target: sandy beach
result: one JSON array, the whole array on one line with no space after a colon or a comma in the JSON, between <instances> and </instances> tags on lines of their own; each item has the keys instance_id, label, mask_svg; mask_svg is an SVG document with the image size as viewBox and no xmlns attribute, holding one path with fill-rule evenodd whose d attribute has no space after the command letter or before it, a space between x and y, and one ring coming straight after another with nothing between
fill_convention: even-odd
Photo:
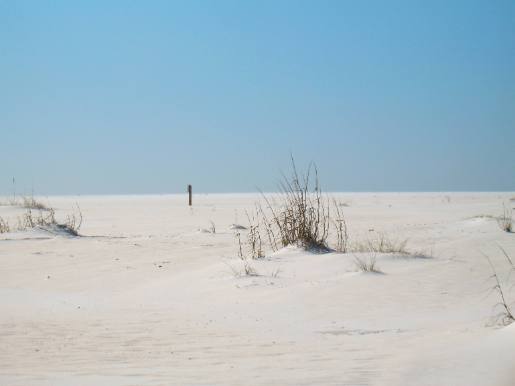
<instances>
[{"instance_id":1,"label":"sandy beach","mask_svg":"<svg viewBox=\"0 0 515 386\"><path fill-rule=\"evenodd\" d=\"M234 224L247 226L246 212L261 198L254 194L195 195L193 207L188 207L185 195L49 197L42 199L54 208L58 219L80 207L84 219L78 238L37 228L0 234L0 380L1 386L112 385L425 385L430 386L513 385L515 377L515 325L504 327L498 317L500 310L486 254L502 274L509 271L499 245L515 260L515 237L499 229L496 218L513 193L340 193L332 195L344 203L350 241L370 240L385 234L390 240L405 241L408 254L374 253L379 272L361 272L355 265L356 258L369 258L370 252L314 253L293 246L266 253L264 258L249 261L256 275L244 275L234 233L248 231L235 229ZM3 204L0 217L13 220L26 210Z\"/></svg>"}]
</instances>

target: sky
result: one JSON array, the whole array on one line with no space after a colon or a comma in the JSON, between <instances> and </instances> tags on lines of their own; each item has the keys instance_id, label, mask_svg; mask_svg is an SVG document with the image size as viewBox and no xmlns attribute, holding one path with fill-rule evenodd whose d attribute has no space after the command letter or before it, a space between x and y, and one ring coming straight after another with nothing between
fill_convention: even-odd
<instances>
[{"instance_id":1,"label":"sky","mask_svg":"<svg viewBox=\"0 0 515 386\"><path fill-rule=\"evenodd\" d=\"M13 176L18 193L55 194L132 194L185 192L188 183L199 193L274 191L293 154L299 169L316 162L322 186L326 191L515 191L515 0L377 1L42 1L0 1L0 196L13 193Z\"/></svg>"}]
</instances>

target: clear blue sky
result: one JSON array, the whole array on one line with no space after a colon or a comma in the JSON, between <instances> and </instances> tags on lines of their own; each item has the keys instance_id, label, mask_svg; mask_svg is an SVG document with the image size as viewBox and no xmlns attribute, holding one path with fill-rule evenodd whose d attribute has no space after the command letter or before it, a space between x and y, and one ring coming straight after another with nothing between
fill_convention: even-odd
<instances>
[{"instance_id":1,"label":"clear blue sky","mask_svg":"<svg viewBox=\"0 0 515 386\"><path fill-rule=\"evenodd\" d=\"M182 1L0 1L0 194L10 194L13 175L19 190L43 194L138 193L183 192L190 182L198 192L239 192L275 189L281 170L287 170L291 151L301 166L316 161L326 191L398 191L515 190L515 1Z\"/></svg>"}]
</instances>

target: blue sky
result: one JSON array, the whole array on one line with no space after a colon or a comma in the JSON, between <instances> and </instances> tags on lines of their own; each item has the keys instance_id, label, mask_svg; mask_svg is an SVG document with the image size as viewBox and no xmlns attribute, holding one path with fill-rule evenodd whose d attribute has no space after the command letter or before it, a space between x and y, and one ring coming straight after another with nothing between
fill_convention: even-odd
<instances>
[{"instance_id":1,"label":"blue sky","mask_svg":"<svg viewBox=\"0 0 515 386\"><path fill-rule=\"evenodd\" d=\"M243 192L275 189L281 170L288 170L290 152L301 167L315 160L326 191L484 191L515 190L515 1L21 1L0 1L0 194L10 194L13 175L19 191L47 194L162 193L184 192L188 182L202 192Z\"/></svg>"}]
</instances>

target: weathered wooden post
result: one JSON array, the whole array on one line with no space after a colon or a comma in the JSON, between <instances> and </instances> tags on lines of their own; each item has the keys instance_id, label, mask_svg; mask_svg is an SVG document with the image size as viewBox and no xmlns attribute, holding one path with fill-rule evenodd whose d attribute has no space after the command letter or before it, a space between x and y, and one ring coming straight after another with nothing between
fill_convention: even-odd
<instances>
[{"instance_id":1,"label":"weathered wooden post","mask_svg":"<svg viewBox=\"0 0 515 386\"><path fill-rule=\"evenodd\" d=\"M189 202L189 206L192 206L192 185L189 184L188 187Z\"/></svg>"}]
</instances>

